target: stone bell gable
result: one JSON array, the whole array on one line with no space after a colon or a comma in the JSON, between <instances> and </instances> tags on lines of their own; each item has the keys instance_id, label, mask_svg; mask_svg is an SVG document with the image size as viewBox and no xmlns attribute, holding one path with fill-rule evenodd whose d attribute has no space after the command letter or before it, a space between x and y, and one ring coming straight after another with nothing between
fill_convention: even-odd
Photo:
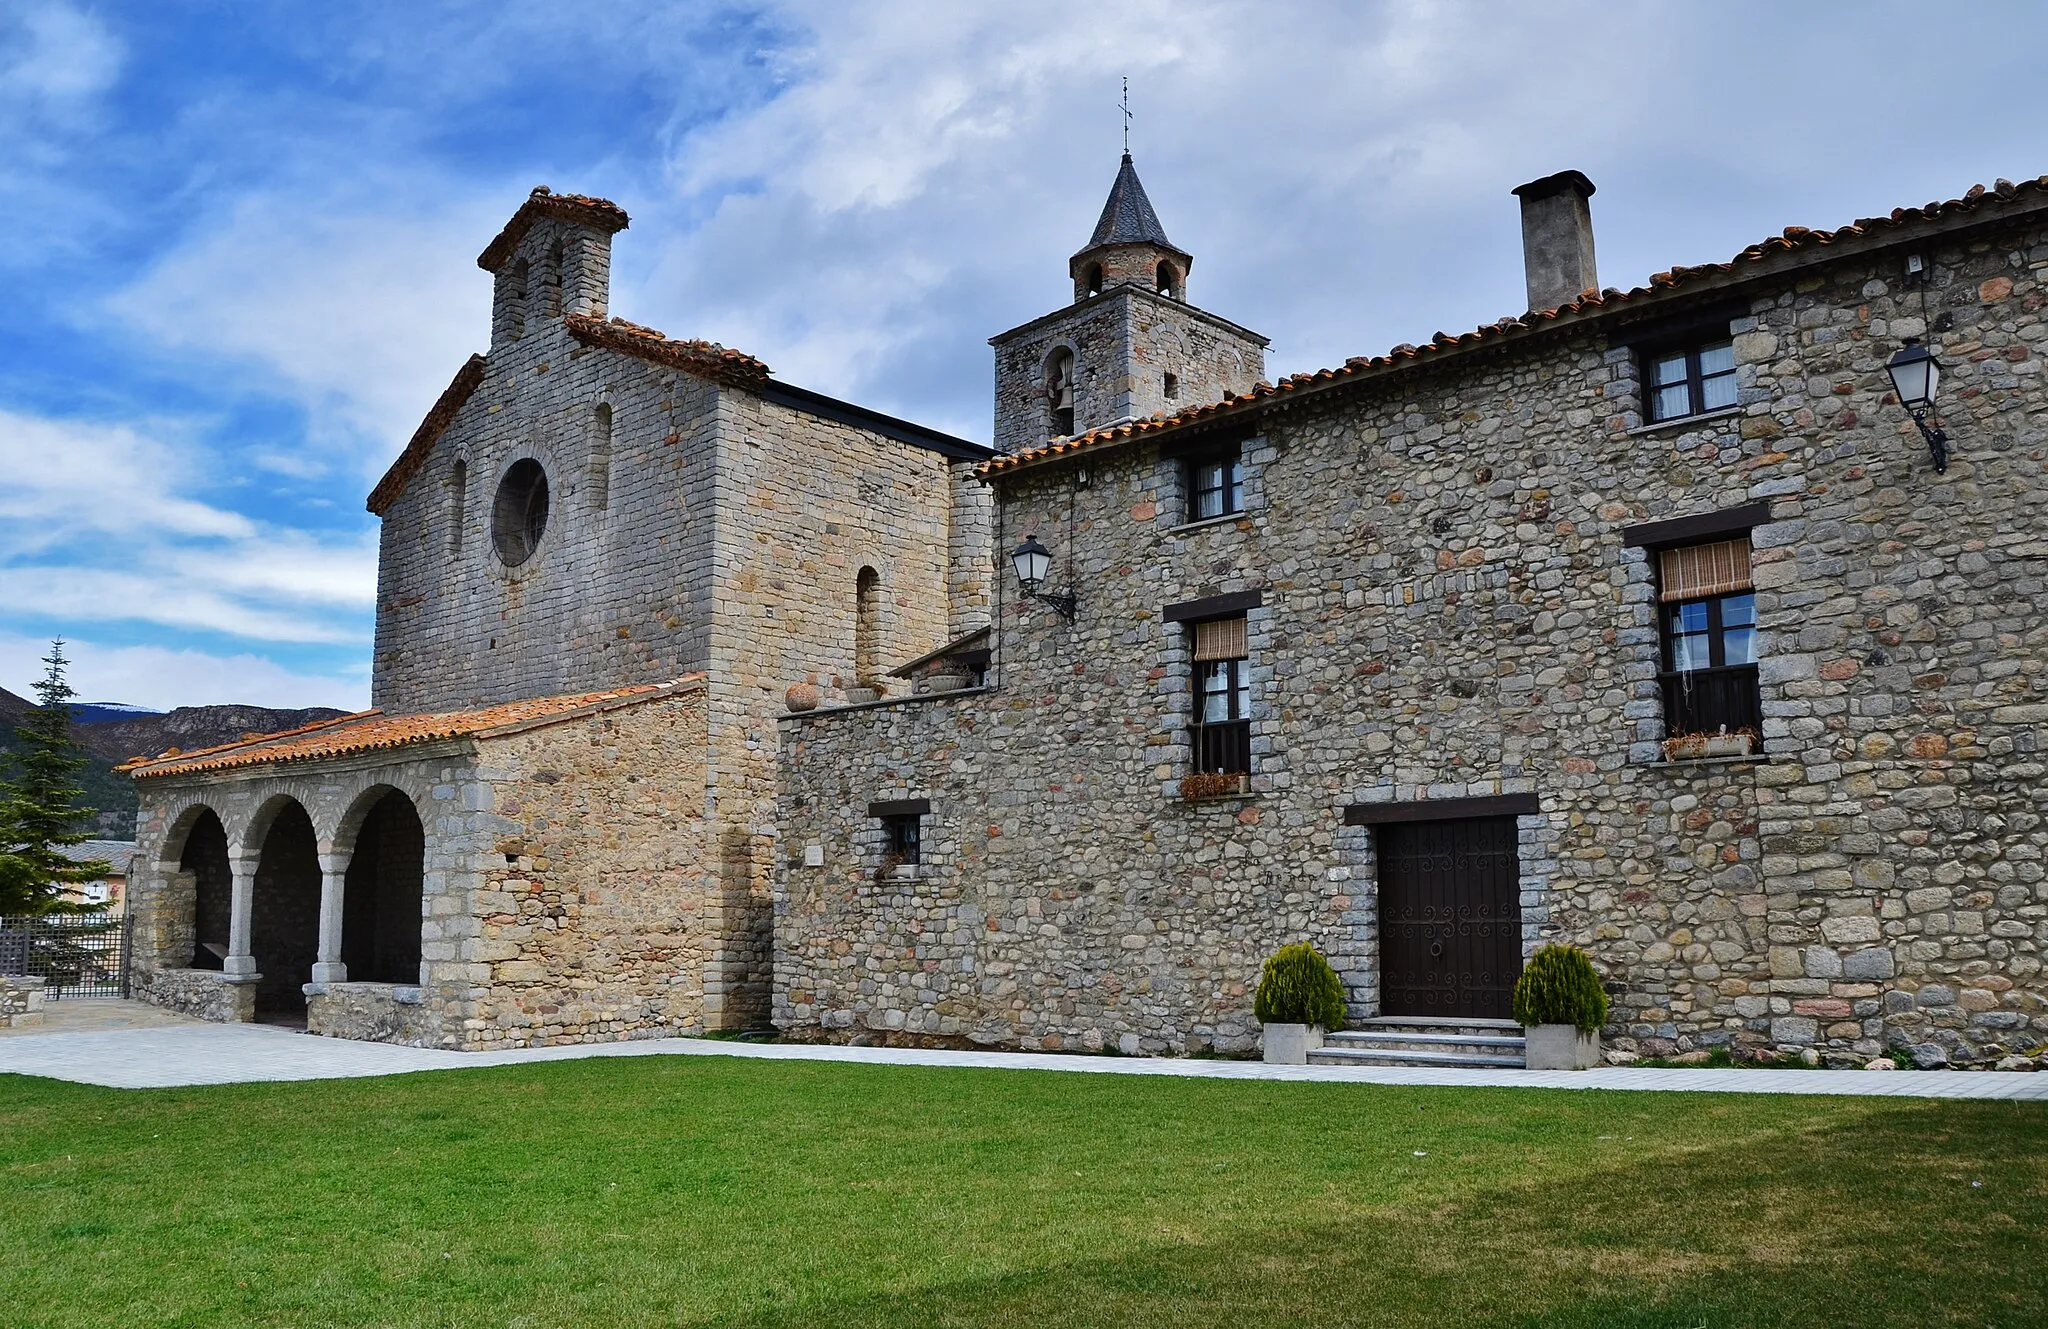
<instances>
[{"instance_id":1,"label":"stone bell gable","mask_svg":"<svg viewBox=\"0 0 2048 1329\"><path fill-rule=\"evenodd\" d=\"M475 704L667 678L698 670L773 695L798 680L853 681L986 622L987 494L970 473L988 451L968 441L775 380L759 359L706 341L679 339L608 315L610 241L628 218L610 201L534 192L478 260L495 278L490 353L465 363L368 501L382 519L373 702L391 712Z\"/></svg>"},{"instance_id":2,"label":"stone bell gable","mask_svg":"<svg viewBox=\"0 0 2048 1329\"><path fill-rule=\"evenodd\" d=\"M995 440L999 451L1016 452L1045 442L1248 392L1262 379L1267 338L1187 303L1187 282L1194 258L1169 240L1126 153L1095 232L1068 265L1074 285L1073 303L990 339L996 353Z\"/></svg>"}]
</instances>

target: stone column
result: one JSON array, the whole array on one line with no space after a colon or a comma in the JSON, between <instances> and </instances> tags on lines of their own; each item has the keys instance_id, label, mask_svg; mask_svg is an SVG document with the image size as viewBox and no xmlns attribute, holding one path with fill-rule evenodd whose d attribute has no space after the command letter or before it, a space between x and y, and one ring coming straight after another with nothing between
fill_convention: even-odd
<instances>
[{"instance_id":1,"label":"stone column","mask_svg":"<svg viewBox=\"0 0 2048 1329\"><path fill-rule=\"evenodd\" d=\"M228 977L253 979L258 976L256 962L251 949L251 925L254 881L259 860L256 856L231 855L231 907L229 951L223 962L223 971Z\"/></svg>"},{"instance_id":2,"label":"stone column","mask_svg":"<svg viewBox=\"0 0 2048 1329\"><path fill-rule=\"evenodd\" d=\"M320 853L319 860L322 875L317 958L310 977L315 984L347 982L347 969L341 958L345 880L348 860L340 854Z\"/></svg>"}]
</instances>

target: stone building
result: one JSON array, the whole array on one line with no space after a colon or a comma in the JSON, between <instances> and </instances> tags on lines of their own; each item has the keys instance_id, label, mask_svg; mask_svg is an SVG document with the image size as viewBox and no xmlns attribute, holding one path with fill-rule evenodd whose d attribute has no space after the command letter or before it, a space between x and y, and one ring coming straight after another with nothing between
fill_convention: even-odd
<instances>
[{"instance_id":1,"label":"stone building","mask_svg":"<svg viewBox=\"0 0 2048 1329\"><path fill-rule=\"evenodd\" d=\"M1664 271L1636 290L1602 289L1595 273L1588 180L1572 171L1522 187L1529 313L1485 328L1254 386L1259 338L1181 305L1188 257L1168 244L1127 163L1102 229L1075 260L1076 303L998 338L994 548L1039 541L1053 570L1034 587L999 577L981 684L782 718L773 1019L797 1037L873 1032L1014 1046L1175 1053L1255 1047L1250 990L1267 953L1306 937L1334 959L1357 1017L1499 1018L1525 955L1550 938L1588 949L1614 994L1610 1047L1653 1054L1727 1044L1857 1061L1902 1044L1924 1065L2038 1055L2048 1035L2048 805L2041 745L2048 707L2048 176L1821 232L1794 227L1720 264ZM1945 470L1895 396L1886 363L1917 340L1938 356ZM1166 359L1138 312L1179 330L1188 359Z\"/></svg>"},{"instance_id":2,"label":"stone building","mask_svg":"<svg viewBox=\"0 0 2048 1329\"><path fill-rule=\"evenodd\" d=\"M637 1036L761 1024L768 1009L776 717L787 685L805 679L834 696L988 623L988 492L971 474L988 448L778 381L752 356L608 318L610 244L629 219L615 204L539 189L478 259L495 280L489 351L462 366L368 501L382 519L372 711L300 731L136 763L142 820L129 897L137 928L135 985L145 998L222 1019L305 1017L314 1031L459 1047Z\"/></svg>"}]
</instances>

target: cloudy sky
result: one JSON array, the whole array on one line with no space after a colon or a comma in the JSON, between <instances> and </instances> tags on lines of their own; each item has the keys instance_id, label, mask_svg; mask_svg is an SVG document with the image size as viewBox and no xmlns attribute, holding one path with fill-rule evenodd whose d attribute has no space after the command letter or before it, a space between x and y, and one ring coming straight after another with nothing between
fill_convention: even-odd
<instances>
[{"instance_id":1,"label":"cloudy sky","mask_svg":"<svg viewBox=\"0 0 2048 1329\"><path fill-rule=\"evenodd\" d=\"M1132 79L1134 157L1170 236L1196 256L1190 298L1271 336L1276 377L1522 310L1514 184L1567 167L1593 177L1601 278L1626 287L1671 264L1718 260L1790 224L1824 227L2048 170L2039 73L2048 15L2043 6L1369 3L772 3L182 4L0 0L0 186L17 217L0 252L0 686L25 693L49 637L68 637L83 695L146 704L365 705L377 530L362 500L458 365L487 342L488 280L473 260L533 184L614 198L634 217L615 245L613 312L677 335L709 337L760 355L783 379L986 440L992 335L1065 300L1065 258L1085 240L1117 166L1119 77Z\"/></svg>"}]
</instances>

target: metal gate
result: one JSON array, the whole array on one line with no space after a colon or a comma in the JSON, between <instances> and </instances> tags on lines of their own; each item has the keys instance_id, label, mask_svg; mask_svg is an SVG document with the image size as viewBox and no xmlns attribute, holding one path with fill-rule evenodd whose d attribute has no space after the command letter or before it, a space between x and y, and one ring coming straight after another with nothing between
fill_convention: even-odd
<instances>
[{"instance_id":1,"label":"metal gate","mask_svg":"<svg viewBox=\"0 0 2048 1329\"><path fill-rule=\"evenodd\" d=\"M1521 971L1520 873L1514 817L1384 824L1377 829L1382 1014L1400 1016L1479 1018L1509 1018L1513 986Z\"/></svg>"},{"instance_id":2,"label":"metal gate","mask_svg":"<svg viewBox=\"0 0 2048 1329\"><path fill-rule=\"evenodd\" d=\"M45 977L45 999L69 997L127 997L129 919L81 915L52 915L42 917L0 917L0 974Z\"/></svg>"}]
</instances>

